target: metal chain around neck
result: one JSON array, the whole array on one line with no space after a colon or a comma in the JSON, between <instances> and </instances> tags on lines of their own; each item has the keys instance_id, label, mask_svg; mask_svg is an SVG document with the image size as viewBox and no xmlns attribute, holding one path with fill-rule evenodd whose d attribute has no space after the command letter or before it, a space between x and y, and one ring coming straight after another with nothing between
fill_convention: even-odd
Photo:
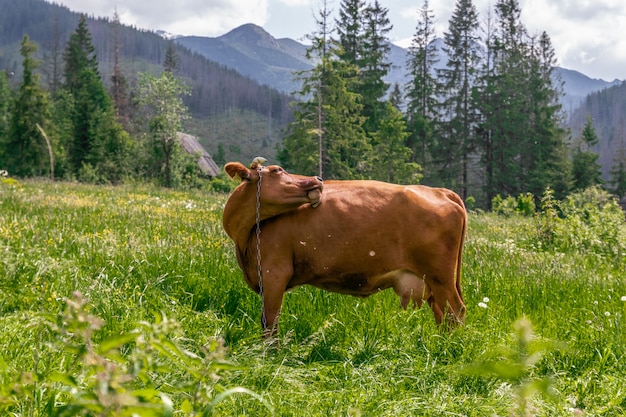
<instances>
[{"instance_id":1,"label":"metal chain around neck","mask_svg":"<svg viewBox=\"0 0 626 417\"><path fill-rule=\"evenodd\" d=\"M257 188L256 201L256 230L257 252L257 268L259 288L259 292L261 299L262 306L261 311L261 316L263 331L265 331L267 326L264 303L263 285L262 274L261 260L260 237L261 232L260 225L260 199L262 180L262 167L259 167L258 170L259 175L259 179Z\"/></svg>"}]
</instances>

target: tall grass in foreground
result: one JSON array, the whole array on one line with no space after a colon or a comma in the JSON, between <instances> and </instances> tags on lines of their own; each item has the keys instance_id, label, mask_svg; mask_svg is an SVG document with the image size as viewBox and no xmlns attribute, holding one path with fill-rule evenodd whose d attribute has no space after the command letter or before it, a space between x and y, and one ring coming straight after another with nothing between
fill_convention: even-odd
<instances>
[{"instance_id":1,"label":"tall grass in foreground","mask_svg":"<svg viewBox=\"0 0 626 417\"><path fill-rule=\"evenodd\" d=\"M226 196L200 193L184 193L141 187L102 187L46 182L26 182L0 186L0 415L31 416L193 416L197 415L366 416L465 416L553 415L617 416L626 414L626 231L623 223L611 223L602 242L588 224L607 225L591 210L575 229L558 219L547 223L530 217L472 214L464 258L463 290L468 309L466 325L452 332L440 332L428 309L403 311L395 294L389 290L363 300L302 287L285 296L280 329L280 350L271 349L260 340L260 299L245 285L235 259L234 248L221 229L221 212Z\"/></svg>"}]
</instances>

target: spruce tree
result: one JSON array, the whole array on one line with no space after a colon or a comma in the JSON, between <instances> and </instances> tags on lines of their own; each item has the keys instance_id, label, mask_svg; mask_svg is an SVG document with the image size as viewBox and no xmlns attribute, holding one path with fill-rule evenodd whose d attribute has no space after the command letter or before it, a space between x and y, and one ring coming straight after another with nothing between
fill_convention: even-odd
<instances>
[{"instance_id":1,"label":"spruce tree","mask_svg":"<svg viewBox=\"0 0 626 417\"><path fill-rule=\"evenodd\" d=\"M410 134L406 129L406 125L401 112L389 101L385 103L385 114L380 123L378 131L373 133L376 145L373 150L372 167L372 174L370 178L388 182L406 184L418 184L421 178L421 168L416 162L411 162L412 150L406 146L406 140Z\"/></svg>"},{"instance_id":2,"label":"spruce tree","mask_svg":"<svg viewBox=\"0 0 626 417\"><path fill-rule=\"evenodd\" d=\"M444 35L444 49L448 57L446 67L440 71L441 83L440 98L441 96L440 114L441 118L437 135L439 139L435 146L435 154L439 159L437 164L439 179L444 186L458 190L463 198L468 197L469 167L470 154L475 151L475 140L474 136L478 119L473 96L473 91L477 83L479 60L478 14L472 0L458 0L449 23L448 31Z\"/></svg>"},{"instance_id":3,"label":"spruce tree","mask_svg":"<svg viewBox=\"0 0 626 417\"><path fill-rule=\"evenodd\" d=\"M99 156L96 150L93 125L93 119L103 111L109 104L104 90L101 86L95 51L87 25L86 17L81 15L77 28L68 41L65 53L65 88L69 93L74 101L73 112L71 116L73 129L72 136L68 145L68 154L70 163L75 174L85 165L96 164Z\"/></svg>"},{"instance_id":4,"label":"spruce tree","mask_svg":"<svg viewBox=\"0 0 626 417\"><path fill-rule=\"evenodd\" d=\"M399 83L394 83L389 96L389 101L396 109L401 111L404 107L404 96L400 88L400 87Z\"/></svg>"},{"instance_id":5,"label":"spruce tree","mask_svg":"<svg viewBox=\"0 0 626 417\"><path fill-rule=\"evenodd\" d=\"M538 38L530 37L520 19L521 11L517 0L498 0L495 6L495 26L489 26L489 36L487 40L487 61L482 72L476 95L481 117L478 129L481 160L485 177L485 196L488 203L496 195L517 195L527 192L540 196L549 186L558 198L563 197L570 187L571 166L566 153L565 132L561 127L563 117L559 100L562 93L562 85L553 72L556 65L555 55L549 36L544 32Z\"/></svg>"},{"instance_id":6,"label":"spruce tree","mask_svg":"<svg viewBox=\"0 0 626 417\"><path fill-rule=\"evenodd\" d=\"M326 151L324 141L324 123L325 81L328 68L331 41L330 36L331 31L329 20L331 13L327 6L326 0L324 0L318 14L315 18L316 24L316 29L305 37L312 43L306 50L306 59L318 62L314 68L296 73L302 84L302 90L293 93L303 99L296 104L294 112L295 119L288 127L288 133L279 152L278 157L285 168L312 175L316 174L324 178L324 160Z\"/></svg>"},{"instance_id":7,"label":"spruce tree","mask_svg":"<svg viewBox=\"0 0 626 417\"><path fill-rule=\"evenodd\" d=\"M432 148L432 128L435 117L437 82L435 67L438 61L435 40L434 16L432 11L429 7L429 1L425 0L420 12L414 35L408 50L407 68L409 81L406 86L406 94L408 127L411 134L407 141L408 145L413 151L412 160L427 168L431 158L429 153Z\"/></svg>"},{"instance_id":8,"label":"spruce tree","mask_svg":"<svg viewBox=\"0 0 626 417\"><path fill-rule=\"evenodd\" d=\"M364 27L363 18L365 11L366 4L364 0L342 0L339 7L339 15L335 22L335 31L337 35L336 43L340 46L341 54L341 59L350 64L359 67L359 63L362 58L363 39Z\"/></svg>"},{"instance_id":9,"label":"spruce tree","mask_svg":"<svg viewBox=\"0 0 626 417\"><path fill-rule=\"evenodd\" d=\"M317 64L313 69L301 73L302 89L296 94L302 98L296 105L294 112L294 121L290 124L279 155L281 162L287 169L310 175L318 174L328 179L339 178L345 179L362 178L368 175L371 155L371 146L363 128L362 104L359 102L360 96L354 92L358 81L358 70L355 64L343 59L346 55L339 41L329 46L333 41L328 39L329 30L327 18L329 14L324 2L317 24L317 29L309 38L311 45L307 53L308 58L317 58Z\"/></svg>"},{"instance_id":10,"label":"spruce tree","mask_svg":"<svg viewBox=\"0 0 626 417\"><path fill-rule=\"evenodd\" d=\"M48 89L53 97L62 85L63 68L62 70L63 63L61 36L61 32L59 19L55 16L48 39L45 42L42 49L44 50L44 60L43 71Z\"/></svg>"},{"instance_id":11,"label":"spruce tree","mask_svg":"<svg viewBox=\"0 0 626 417\"><path fill-rule=\"evenodd\" d=\"M168 44L168 49L167 47L164 63L164 71L169 72L175 75L177 74L179 65L179 60L174 48L174 43L171 39Z\"/></svg>"},{"instance_id":12,"label":"spruce tree","mask_svg":"<svg viewBox=\"0 0 626 417\"><path fill-rule=\"evenodd\" d=\"M7 138L9 127L10 114L11 108L12 92L9 86L7 72L5 71L0 71L0 161L4 161L3 154L5 141ZM4 163L0 164L0 169L5 169Z\"/></svg>"},{"instance_id":13,"label":"spruce tree","mask_svg":"<svg viewBox=\"0 0 626 417\"><path fill-rule=\"evenodd\" d=\"M485 184L486 198L488 202L496 195L519 195L522 191L523 174L521 166L518 162L523 149L527 147L526 138L530 135L528 123L527 69L526 30L520 20L521 11L517 0L498 0L495 6L495 29L489 42L493 61L492 68L488 73L489 79L483 82L488 88L488 100L482 103L490 106L482 112L486 118L482 127L487 133L488 141L484 142L489 148L483 161L487 175Z\"/></svg>"},{"instance_id":14,"label":"spruce tree","mask_svg":"<svg viewBox=\"0 0 626 417\"><path fill-rule=\"evenodd\" d=\"M20 52L23 58L23 79L12 106L8 133L3 152L5 167L11 175L20 176L42 176L51 169L50 150L41 132L37 127L46 128L49 121L49 107L47 95L40 85L40 76L35 72L41 63L32 57L37 51L37 47L26 34L22 40Z\"/></svg>"},{"instance_id":15,"label":"spruce tree","mask_svg":"<svg viewBox=\"0 0 626 417\"><path fill-rule=\"evenodd\" d=\"M369 132L376 131L381 119L384 115L386 106L384 98L388 92L389 84L384 81L391 67L388 56L390 49L388 34L393 27L387 15L389 10L381 6L378 0L374 0L374 3L365 9L363 39L360 57L356 62L359 69L359 80L356 91L361 97L363 105L363 114L366 119L364 127Z\"/></svg>"},{"instance_id":16,"label":"spruce tree","mask_svg":"<svg viewBox=\"0 0 626 417\"><path fill-rule=\"evenodd\" d=\"M309 74L309 78L303 79L303 88L299 95L303 98L294 109L294 120L289 126L279 157L285 168L309 175L318 174L318 161L321 157L323 177L329 179L352 179L366 177L370 168L371 146L363 128L362 106L358 101L358 95L352 92L353 83L357 82L357 71L355 67L338 59L332 50Z\"/></svg>"},{"instance_id":17,"label":"spruce tree","mask_svg":"<svg viewBox=\"0 0 626 417\"><path fill-rule=\"evenodd\" d=\"M130 167L130 155L132 143L128 134L115 119L115 114L111 99L105 89L99 74L95 49L92 43L85 16L81 15L77 29L70 37L65 54L65 88L72 99L72 108L71 121L73 133L67 145L69 162L73 172L81 180L93 182L120 182L127 174Z\"/></svg>"},{"instance_id":18,"label":"spruce tree","mask_svg":"<svg viewBox=\"0 0 626 417\"><path fill-rule=\"evenodd\" d=\"M609 183L611 186L611 191L616 195L618 199L623 199L626 195L626 147L623 143L615 156L610 172L611 177L610 178Z\"/></svg>"},{"instance_id":19,"label":"spruce tree","mask_svg":"<svg viewBox=\"0 0 626 417\"><path fill-rule=\"evenodd\" d=\"M588 115L584 126L573 154L572 158L573 190L580 191L595 185L601 185L603 182L601 178L601 165L597 162L600 155L589 150L600 141L593 125L593 121L590 115Z\"/></svg>"},{"instance_id":20,"label":"spruce tree","mask_svg":"<svg viewBox=\"0 0 626 417\"><path fill-rule=\"evenodd\" d=\"M128 83L120 67L120 51L121 47L119 38L121 25L119 20L119 16L116 9L114 16L113 24L114 26L114 40L113 49L114 62L113 73L111 77L111 85L110 94L112 98L115 111L116 118L121 125L126 129L130 129L131 110L131 106L128 89Z\"/></svg>"},{"instance_id":21,"label":"spruce tree","mask_svg":"<svg viewBox=\"0 0 626 417\"><path fill-rule=\"evenodd\" d=\"M522 190L540 196L548 187L554 190L556 198L562 198L569 192L571 181L571 165L567 156L566 137L566 131L562 128L564 117L561 110L562 83L560 79L554 75L554 70L557 64L550 38L546 32L542 32L537 42L533 37L529 39L528 73L525 90L528 94L529 136L525 138L526 142L520 157L524 181L521 185Z\"/></svg>"}]
</instances>

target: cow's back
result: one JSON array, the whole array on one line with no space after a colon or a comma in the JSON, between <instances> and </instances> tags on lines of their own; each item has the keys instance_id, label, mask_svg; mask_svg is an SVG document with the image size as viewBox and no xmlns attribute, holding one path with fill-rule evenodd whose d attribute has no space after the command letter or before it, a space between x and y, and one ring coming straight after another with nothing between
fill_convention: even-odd
<instances>
[{"instance_id":1,"label":"cow's back","mask_svg":"<svg viewBox=\"0 0 626 417\"><path fill-rule=\"evenodd\" d=\"M459 198L449 190L417 186L403 186L371 181L326 181L322 203L318 208L306 206L264 222L262 230L263 244L273 249L273 254L292 261L294 275L289 287L305 284L323 286L344 280L338 284L349 287L361 285L369 279L396 270L418 270L425 274L433 268L433 261L438 261L442 254L454 252L460 243L460 233L464 226L465 213Z\"/></svg>"}]
</instances>

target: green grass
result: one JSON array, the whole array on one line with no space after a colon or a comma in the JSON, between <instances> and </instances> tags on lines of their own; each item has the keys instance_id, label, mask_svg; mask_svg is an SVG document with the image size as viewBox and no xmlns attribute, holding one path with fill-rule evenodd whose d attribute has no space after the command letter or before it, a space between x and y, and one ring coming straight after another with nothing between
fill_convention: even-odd
<instances>
[{"instance_id":1,"label":"green grass","mask_svg":"<svg viewBox=\"0 0 626 417\"><path fill-rule=\"evenodd\" d=\"M281 318L278 350L260 340L260 299L245 284L235 259L233 246L221 228L221 212L227 196L196 191L185 193L140 186L103 187L29 180L12 185L0 183L0 414L13 416L87 415L110 416L134 415L317 416L506 416L510 415L591 416L621 416L626 411L626 253L608 256L612 251L536 250L536 220L519 216L504 217L472 213L464 257L463 293L468 308L466 325L449 333L436 328L430 309L403 311L392 290L364 299L328 293L304 286L286 295ZM523 316L531 322L532 332L519 321ZM626 230L622 223L619 236L626 240Z\"/></svg>"}]
</instances>

